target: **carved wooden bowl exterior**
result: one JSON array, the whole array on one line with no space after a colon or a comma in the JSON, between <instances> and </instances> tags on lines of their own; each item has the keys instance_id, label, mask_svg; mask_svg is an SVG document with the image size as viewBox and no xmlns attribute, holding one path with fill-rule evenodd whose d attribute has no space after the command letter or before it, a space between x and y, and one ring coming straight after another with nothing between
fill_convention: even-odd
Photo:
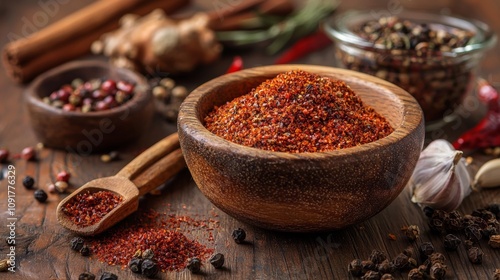
<instances>
[{"instance_id":1,"label":"carved wooden bowl exterior","mask_svg":"<svg viewBox=\"0 0 500 280\"><path fill-rule=\"evenodd\" d=\"M181 106L178 123L180 142L189 169L200 190L220 209L240 220L267 229L295 232L308 232L338 229L361 222L378 213L392 202L404 188L412 173L423 145L424 133L423 113L415 99L401 88L372 76L347 70L318 66L295 65L257 67L222 76L203 84L192 92ZM396 130L389 136L374 142L351 148L327 152L311 153L289 153L265 151L232 143L210 132L204 127L203 119L213 108L248 92L262 82L292 69L300 69L321 75L343 80L369 105L386 118Z\"/></svg>"},{"instance_id":2,"label":"carved wooden bowl exterior","mask_svg":"<svg viewBox=\"0 0 500 280\"><path fill-rule=\"evenodd\" d=\"M118 146L135 140L145 131L154 114L154 107L146 79L132 71L125 69L116 68L103 61L74 61L53 69L41 75L31 83L25 92L27 107L33 129L38 139L48 147L64 149L81 154L86 154L114 149ZM41 99L65 84L70 84L74 78L80 78L85 81L97 78L108 78L117 80L122 79L136 84L134 97L122 105L105 111L84 113L78 112L67 112L44 103Z\"/></svg>"}]
</instances>

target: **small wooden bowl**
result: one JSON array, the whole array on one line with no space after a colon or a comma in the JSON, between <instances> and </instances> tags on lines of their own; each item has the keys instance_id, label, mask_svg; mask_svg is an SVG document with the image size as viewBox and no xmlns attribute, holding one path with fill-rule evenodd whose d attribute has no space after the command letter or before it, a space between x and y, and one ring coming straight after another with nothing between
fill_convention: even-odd
<instances>
[{"instance_id":1,"label":"small wooden bowl","mask_svg":"<svg viewBox=\"0 0 500 280\"><path fill-rule=\"evenodd\" d=\"M281 65L254 68L219 77L200 86L191 93L181 106L178 122L180 142L189 169L200 190L219 208L238 219L263 228L295 232L306 232L338 229L361 222L378 213L392 202L405 187L417 162L424 140L424 126L422 110L414 98L403 89L375 77L347 70L319 66L297 65ZM374 142L351 148L327 152L311 153L288 153L267 151L235 144L208 131L203 124L204 118L213 108L246 93L267 79L294 68L345 81L362 99L364 103L372 107L386 118L396 130L389 136Z\"/></svg>"},{"instance_id":2,"label":"small wooden bowl","mask_svg":"<svg viewBox=\"0 0 500 280\"><path fill-rule=\"evenodd\" d=\"M32 82L25 91L26 102L33 130L40 141L49 147L63 149L81 154L87 154L114 149L120 145L133 141L143 134L154 114L154 107L147 80L135 72L125 69L114 67L103 61L75 61L57 67L41 75ZM105 111L84 113L80 112L67 112L44 103L42 99L65 84L70 84L74 78L80 78L85 81L97 78L108 78L116 80L125 80L136 84L134 97L122 105Z\"/></svg>"}]
</instances>

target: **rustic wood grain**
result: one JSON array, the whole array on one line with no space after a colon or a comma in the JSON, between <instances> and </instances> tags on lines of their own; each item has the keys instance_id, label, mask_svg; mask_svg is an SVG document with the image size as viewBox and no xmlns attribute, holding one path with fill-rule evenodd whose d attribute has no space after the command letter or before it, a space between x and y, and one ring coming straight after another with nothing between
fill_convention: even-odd
<instances>
[{"instance_id":1,"label":"rustic wood grain","mask_svg":"<svg viewBox=\"0 0 500 280\"><path fill-rule=\"evenodd\" d=\"M216 213L220 226L214 233L213 247L226 255L226 269L217 271L207 264L203 267L204 275L191 275L188 271L163 273L158 279L348 279L347 264L354 258L367 258L373 248L385 250L392 258L408 246L415 247L425 241L431 241L448 258L449 276L445 279L491 279L495 268L500 268L500 250L491 250L483 240L481 246L485 253L484 264L474 266L468 261L463 246L456 252L444 252L441 237L430 233L424 217L418 207L411 203L406 191L384 210L369 220L344 230L313 234L291 234L266 231L242 223L216 209L198 190L188 171L184 170L161 189L161 196L146 195L140 202L140 209L154 208L164 212L170 203L170 213L208 218ZM18 267L15 274L0 273L0 279L77 279L80 273L88 270L98 275L103 271L109 271L118 275L120 279L145 279L120 268L101 263L92 257L85 258L70 250L68 244L73 235L57 224L55 212L57 205L66 195L49 194L48 202L40 204L33 199L33 191L24 189L20 182L25 175L35 176L38 188L46 188L46 184L53 181L58 170L69 170L72 174L72 190L95 178L113 175L145 149L175 131L175 125L168 124L157 115L151 129L134 144L119 149L121 160L104 164L99 159L99 155L81 156L44 148L40 153L38 162L12 161L16 168L16 215L18 219L16 231L16 257ZM16 85L8 79L4 71L0 71L0 147L7 147L14 154L20 152L23 147L36 145L37 140L29 126L27 111L23 104L23 88ZM191 89L223 73L230 63L234 54L243 54L246 67L270 64L273 60L258 51L234 52L229 51L219 62L175 80ZM5 36L10 32L21 34L23 16L30 20L35 12L42 10L35 0L0 1L0 44L4 45L9 39ZM500 19L497 15L499 4L494 0L481 1L459 0L450 2L449 11L459 15L479 18L489 23L498 34L500 30ZM463 214L490 203L500 203L500 189L493 189L469 195L459 209ZM480 110L462 119L459 129L447 128L440 132L427 134L427 141L439 137L453 140L458 134L474 124L483 114ZM488 52L480 73L485 77L500 77L500 46ZM7 216L6 209L7 194L6 180L0 180L0 236L5 237L8 233L5 225ZM341 9L380 7L387 10L387 1L354 0L342 2ZM422 237L415 243L407 242L399 228L407 224L418 224L422 230ZM54 16L49 18L52 22L93 1L67 1ZM302 59L297 62L330 65L332 56L329 49ZM247 230L248 244L236 245L230 237L231 231L240 226ZM472 153L476 165L490 158L479 153ZM7 254L8 248L4 242L0 242L0 256ZM208 8L212 7L210 1L196 1ZM192 232L203 243L202 232ZM387 239L390 232L396 235L396 240ZM398 279L407 279L404 273ZM4 169L8 164L0 164Z\"/></svg>"}]
</instances>

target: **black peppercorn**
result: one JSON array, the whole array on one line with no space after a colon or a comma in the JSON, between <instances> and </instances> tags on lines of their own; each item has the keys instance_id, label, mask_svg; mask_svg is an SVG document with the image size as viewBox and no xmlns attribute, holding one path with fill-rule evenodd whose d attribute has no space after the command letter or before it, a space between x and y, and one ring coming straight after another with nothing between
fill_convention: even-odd
<instances>
[{"instance_id":1,"label":"black peppercorn","mask_svg":"<svg viewBox=\"0 0 500 280\"><path fill-rule=\"evenodd\" d=\"M48 197L45 191L41 189L39 189L34 192L34 196L37 201L42 202L42 203L46 201Z\"/></svg>"},{"instance_id":2,"label":"black peppercorn","mask_svg":"<svg viewBox=\"0 0 500 280\"><path fill-rule=\"evenodd\" d=\"M374 249L371 254L369 258L374 264L378 264L383 262L383 261L387 259L387 257L385 253L379 250L375 249Z\"/></svg>"},{"instance_id":3,"label":"black peppercorn","mask_svg":"<svg viewBox=\"0 0 500 280\"><path fill-rule=\"evenodd\" d=\"M446 220L445 221L445 230L449 232L457 232L462 231L464 227L464 223L462 218L461 217L459 218L450 218Z\"/></svg>"},{"instance_id":4,"label":"black peppercorn","mask_svg":"<svg viewBox=\"0 0 500 280\"><path fill-rule=\"evenodd\" d=\"M455 210L453 211L452 211L448 213L447 214L448 219L461 220L463 218L462 215L463 214L459 214L461 213Z\"/></svg>"},{"instance_id":5,"label":"black peppercorn","mask_svg":"<svg viewBox=\"0 0 500 280\"><path fill-rule=\"evenodd\" d=\"M439 219L434 218L429 221L429 226L432 232L437 233L441 233L445 232L443 221Z\"/></svg>"},{"instance_id":6,"label":"black peppercorn","mask_svg":"<svg viewBox=\"0 0 500 280\"><path fill-rule=\"evenodd\" d=\"M387 259L377 265L377 270L382 274L384 274L393 273L395 270L394 264Z\"/></svg>"},{"instance_id":7,"label":"black peppercorn","mask_svg":"<svg viewBox=\"0 0 500 280\"><path fill-rule=\"evenodd\" d=\"M95 280L95 275L89 272L84 272L80 274L78 280Z\"/></svg>"},{"instance_id":8,"label":"black peppercorn","mask_svg":"<svg viewBox=\"0 0 500 280\"><path fill-rule=\"evenodd\" d=\"M83 256L90 256L91 252L90 248L86 245L83 245L81 249L80 250L80 254Z\"/></svg>"},{"instance_id":9,"label":"black peppercorn","mask_svg":"<svg viewBox=\"0 0 500 280\"><path fill-rule=\"evenodd\" d=\"M461 239L456 236L452 234L449 234L445 236L444 241L444 247L446 250L453 251L457 250L458 246L461 244Z\"/></svg>"},{"instance_id":10,"label":"black peppercorn","mask_svg":"<svg viewBox=\"0 0 500 280\"><path fill-rule=\"evenodd\" d=\"M141 271L142 259L135 257L134 257L128 262L128 266L130 270L134 273L141 273Z\"/></svg>"},{"instance_id":11,"label":"black peppercorn","mask_svg":"<svg viewBox=\"0 0 500 280\"><path fill-rule=\"evenodd\" d=\"M424 214L429 218L432 217L433 213L434 213L434 209L428 206L425 206L423 209Z\"/></svg>"},{"instance_id":12,"label":"black peppercorn","mask_svg":"<svg viewBox=\"0 0 500 280\"><path fill-rule=\"evenodd\" d=\"M440 262L438 263L444 264L446 260L446 258L442 253L436 252L429 255L429 259L432 265L433 264Z\"/></svg>"},{"instance_id":13,"label":"black peppercorn","mask_svg":"<svg viewBox=\"0 0 500 280\"><path fill-rule=\"evenodd\" d=\"M117 280L118 278L118 276L112 273L108 272L103 272L101 276L100 275L100 280Z\"/></svg>"},{"instance_id":14,"label":"black peppercorn","mask_svg":"<svg viewBox=\"0 0 500 280\"><path fill-rule=\"evenodd\" d=\"M71 249L76 251L80 251L82 248L84 244L84 240L80 237L74 237L70 242Z\"/></svg>"},{"instance_id":15,"label":"black peppercorn","mask_svg":"<svg viewBox=\"0 0 500 280\"><path fill-rule=\"evenodd\" d=\"M498 233L497 226L491 225L493 224L488 224L488 226L482 230L482 233L483 237L488 239L493 235L497 235Z\"/></svg>"},{"instance_id":16,"label":"black peppercorn","mask_svg":"<svg viewBox=\"0 0 500 280\"><path fill-rule=\"evenodd\" d=\"M410 270L408 274L408 280L425 280L424 275L418 268L414 268Z\"/></svg>"},{"instance_id":17,"label":"black peppercorn","mask_svg":"<svg viewBox=\"0 0 500 280\"><path fill-rule=\"evenodd\" d=\"M401 253L395 257L392 261L396 269L404 269L407 267L409 260L408 256L402 253Z\"/></svg>"},{"instance_id":18,"label":"black peppercorn","mask_svg":"<svg viewBox=\"0 0 500 280\"><path fill-rule=\"evenodd\" d=\"M438 209L435 209L432 214L431 218L435 219L439 219L439 220L443 221L448 218L448 215L446 211Z\"/></svg>"},{"instance_id":19,"label":"black peppercorn","mask_svg":"<svg viewBox=\"0 0 500 280\"><path fill-rule=\"evenodd\" d=\"M216 253L210 257L209 261L214 267L214 268L218 269L223 267L225 260L224 255L221 253Z\"/></svg>"},{"instance_id":20,"label":"black peppercorn","mask_svg":"<svg viewBox=\"0 0 500 280\"><path fill-rule=\"evenodd\" d=\"M500 204L491 204L487 206L486 209L487 210L491 212L496 215L497 219L499 219L500 217Z\"/></svg>"},{"instance_id":21,"label":"black peppercorn","mask_svg":"<svg viewBox=\"0 0 500 280\"><path fill-rule=\"evenodd\" d=\"M464 218L464 225L466 228L467 231L467 227L474 225L480 228L481 229L486 227L487 226L487 222L481 218L479 217L469 215L465 215Z\"/></svg>"},{"instance_id":22,"label":"black peppercorn","mask_svg":"<svg viewBox=\"0 0 500 280\"><path fill-rule=\"evenodd\" d=\"M191 271L191 273L199 273L201 269L201 262L199 258L195 257L188 259L187 268L187 269Z\"/></svg>"},{"instance_id":23,"label":"black peppercorn","mask_svg":"<svg viewBox=\"0 0 500 280\"><path fill-rule=\"evenodd\" d=\"M492 213L493 212L486 210L488 209L476 209L478 210L474 210L471 214L473 216L479 217L486 221L494 219L496 219L496 214Z\"/></svg>"},{"instance_id":24,"label":"black peppercorn","mask_svg":"<svg viewBox=\"0 0 500 280\"><path fill-rule=\"evenodd\" d=\"M34 178L30 176L26 176L23 180L22 183L24 187L28 189L32 189L34 186L35 182Z\"/></svg>"},{"instance_id":25,"label":"black peppercorn","mask_svg":"<svg viewBox=\"0 0 500 280\"><path fill-rule=\"evenodd\" d=\"M465 236L469 239L473 241L477 241L481 240L482 236L481 229L477 224L473 224L468 226L465 228Z\"/></svg>"},{"instance_id":26,"label":"black peppercorn","mask_svg":"<svg viewBox=\"0 0 500 280\"><path fill-rule=\"evenodd\" d=\"M246 233L243 229L239 228L232 232L232 237L236 243L241 244L239 243L243 243L246 237Z\"/></svg>"},{"instance_id":27,"label":"black peppercorn","mask_svg":"<svg viewBox=\"0 0 500 280\"><path fill-rule=\"evenodd\" d=\"M434 246L429 242L423 242L419 248L420 254L421 259L424 260L435 251Z\"/></svg>"},{"instance_id":28,"label":"black peppercorn","mask_svg":"<svg viewBox=\"0 0 500 280\"><path fill-rule=\"evenodd\" d=\"M479 264L482 263L483 253L481 249L477 247L472 247L466 252L468 253L468 257L471 263L475 264Z\"/></svg>"},{"instance_id":29,"label":"black peppercorn","mask_svg":"<svg viewBox=\"0 0 500 280\"><path fill-rule=\"evenodd\" d=\"M360 277L362 274L363 267L362 265L362 261L359 259L355 259L351 261L348 266L348 270L351 274L352 276L356 277Z\"/></svg>"},{"instance_id":30,"label":"black peppercorn","mask_svg":"<svg viewBox=\"0 0 500 280\"><path fill-rule=\"evenodd\" d=\"M381 276L379 272L374 271L370 270L371 271L367 271L361 278L361 279L366 280L380 280Z\"/></svg>"},{"instance_id":31,"label":"black peppercorn","mask_svg":"<svg viewBox=\"0 0 500 280\"><path fill-rule=\"evenodd\" d=\"M446 265L445 265L441 263L437 262L433 264L432 265L429 272L431 279L435 279L437 280L444 279L446 274Z\"/></svg>"},{"instance_id":32,"label":"black peppercorn","mask_svg":"<svg viewBox=\"0 0 500 280\"><path fill-rule=\"evenodd\" d=\"M153 260L149 259L145 259L142 261L141 268L142 274L149 278L152 278L156 276L159 271L159 267L158 266Z\"/></svg>"},{"instance_id":33,"label":"black peppercorn","mask_svg":"<svg viewBox=\"0 0 500 280\"><path fill-rule=\"evenodd\" d=\"M363 260L361 263L362 268L362 272L363 274L367 272L368 271L372 270L376 270L376 264L375 264L370 260Z\"/></svg>"}]
</instances>

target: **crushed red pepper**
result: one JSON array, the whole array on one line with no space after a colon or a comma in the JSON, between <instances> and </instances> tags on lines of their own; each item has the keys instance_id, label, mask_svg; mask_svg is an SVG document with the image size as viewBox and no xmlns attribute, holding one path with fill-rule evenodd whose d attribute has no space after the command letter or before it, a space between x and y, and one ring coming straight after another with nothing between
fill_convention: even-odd
<instances>
[{"instance_id":1,"label":"crushed red pepper","mask_svg":"<svg viewBox=\"0 0 500 280\"><path fill-rule=\"evenodd\" d=\"M379 114L372 108L364 105L362 101L345 82L336 80L299 70L293 70L279 75L260 84L249 93L234 99L219 107L215 107L204 120L206 128L213 133L235 143L256 148L273 151L297 153L308 152L320 152L347 148L375 141L388 135L394 130L384 117Z\"/></svg>"},{"instance_id":2,"label":"crushed red pepper","mask_svg":"<svg viewBox=\"0 0 500 280\"><path fill-rule=\"evenodd\" d=\"M110 265L120 265L124 268L138 250L143 251L150 248L154 253L153 259L158 265L162 271L179 271L185 268L188 259L195 257L205 261L209 256L213 254L214 250L190 238L182 232L188 234L194 231L203 231L208 234L207 237L208 242L213 242L213 229L219 225L218 222L212 219L204 220L198 220L188 216L178 216L171 214L161 214L152 210L139 216L137 220L132 220L121 224L111 229L102 235L91 239L90 242L93 253L99 260ZM204 236L204 233L198 233L197 236Z\"/></svg>"},{"instance_id":3,"label":"crushed red pepper","mask_svg":"<svg viewBox=\"0 0 500 280\"><path fill-rule=\"evenodd\" d=\"M97 223L107 214L123 201L123 197L111 191L104 191L92 192L86 191L76 196L63 206L63 212L74 224L80 227L85 227L93 225Z\"/></svg>"}]
</instances>

